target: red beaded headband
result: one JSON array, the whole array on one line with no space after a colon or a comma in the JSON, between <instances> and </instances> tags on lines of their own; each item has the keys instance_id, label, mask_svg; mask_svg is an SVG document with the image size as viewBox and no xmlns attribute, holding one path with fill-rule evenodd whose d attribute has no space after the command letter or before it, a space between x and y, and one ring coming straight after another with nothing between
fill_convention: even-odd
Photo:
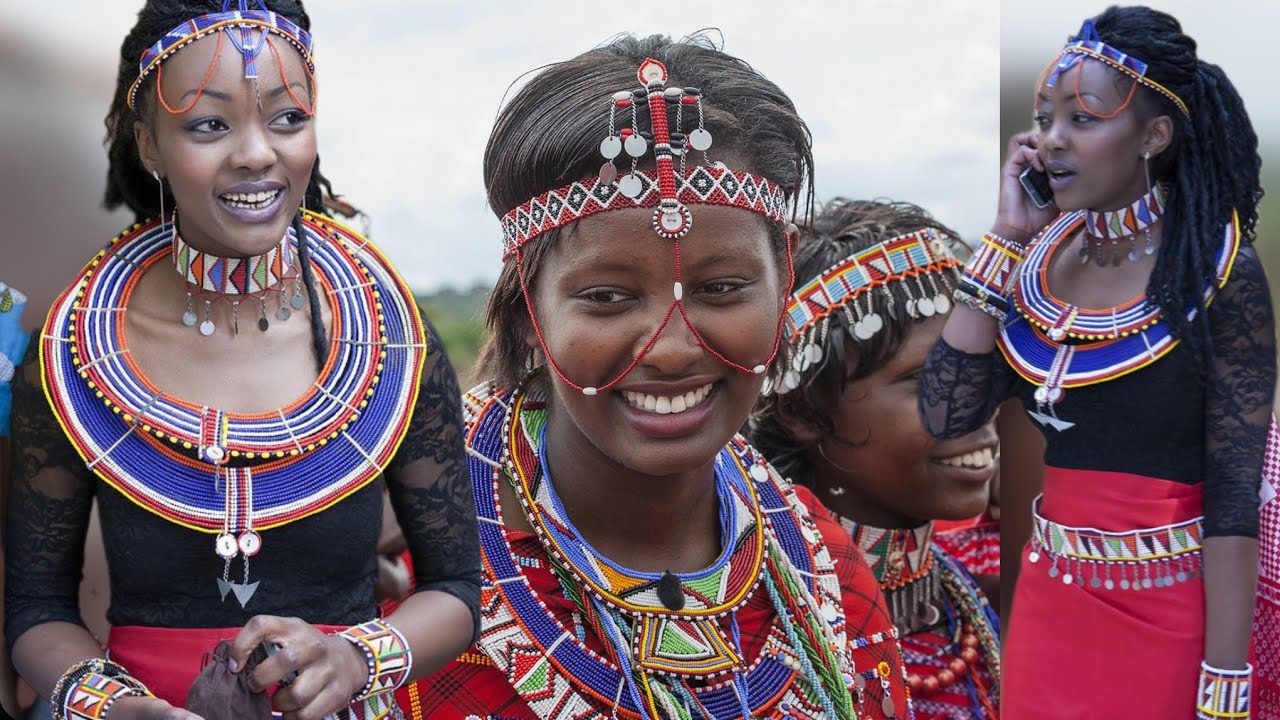
<instances>
[{"instance_id":1,"label":"red beaded headband","mask_svg":"<svg viewBox=\"0 0 1280 720\"><path fill-rule=\"evenodd\" d=\"M541 349L550 368L564 383L590 397L615 386L639 364L677 312L702 348L722 363L742 373L762 375L781 349L785 313L780 311L774 341L768 358L749 367L727 358L709 345L690 319L684 303L679 240L688 234L694 220L688 204L722 205L757 212L779 225L787 221L788 193L775 182L749 173L733 171L705 156L714 139L704 123L700 89L666 87L667 69L659 60L645 59L636 73L643 88L612 94L608 134L599 147L606 161L595 181L581 181L541 194L506 213L502 219L504 238L504 261L515 260L524 299ZM537 236L601 212L631 208L655 208L651 225L658 236L675 241L674 300L656 331L625 370L601 386L578 384L568 378L555 361L543 335L535 313L523 263L523 247ZM656 161L653 175L637 170L639 159L648 153L651 144ZM686 136L681 128L685 107L697 112L697 127ZM633 162L628 174L620 178L613 160L625 152ZM649 104L651 133L640 129L637 105ZM631 110L631 127L618 130L615 122L619 110ZM703 152L704 164L685 168L685 159L690 151ZM794 280L789 234L786 249L789 288ZM674 130L667 124L670 112L674 112Z\"/></svg>"}]
</instances>

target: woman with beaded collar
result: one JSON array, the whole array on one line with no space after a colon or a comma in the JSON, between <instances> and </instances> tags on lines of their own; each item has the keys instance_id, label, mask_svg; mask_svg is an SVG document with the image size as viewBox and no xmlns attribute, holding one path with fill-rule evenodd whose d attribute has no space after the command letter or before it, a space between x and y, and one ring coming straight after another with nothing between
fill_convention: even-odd
<instances>
[{"instance_id":1,"label":"woman with beaded collar","mask_svg":"<svg viewBox=\"0 0 1280 720\"><path fill-rule=\"evenodd\" d=\"M322 214L327 181L318 171L314 122L317 95L308 16L299 1L149 0L122 46L119 82L107 124L111 159L106 203L131 209L140 221L99 253L56 303L14 388L15 485L8 502L6 632L15 664L31 685L49 693L57 718L198 717L183 707L204 656L225 640L214 657L254 692L279 684L271 703L288 718L385 717L395 713L393 689L452 660L473 638L478 617L478 545L464 456L456 379L437 338L394 269L368 241ZM79 619L76 594L86 522L96 496L112 578L110 661ZM382 511L383 477L412 552L419 590L383 621L375 618L375 551Z\"/></svg>"},{"instance_id":2,"label":"woman with beaded collar","mask_svg":"<svg viewBox=\"0 0 1280 720\"><path fill-rule=\"evenodd\" d=\"M1250 700L1249 634L1258 564L1259 488L1276 377L1275 328L1266 279L1252 243L1260 191L1257 140L1239 96L1220 68L1197 58L1195 45L1172 16L1143 7L1111 8L1086 23L1047 68L1036 90L1035 130L1013 137L1004 168L996 223L967 267L955 297L966 305L953 312L921 375L920 408L927 427L937 437L956 437L979 427L1005 397L1018 396L1047 439L1045 482L1017 586L1004 651L1003 710L1007 718L1145 717L1188 718L1247 717ZM1120 650L1144 678L1138 686L1118 682L1110 648ZM1047 173L1047 189L1024 193L1018 178L1027 170Z\"/></svg>"},{"instance_id":3,"label":"woman with beaded collar","mask_svg":"<svg viewBox=\"0 0 1280 720\"><path fill-rule=\"evenodd\" d=\"M784 475L816 492L857 543L879 581L900 633L916 719L997 718L1000 659L998 619L974 575L999 572L998 531L934 533L934 519L963 520L985 514L999 463L998 444L993 421L950 441L929 438L916 413L917 376L945 321L961 264L952 253L957 235L916 206L905 203L835 199L819 210L796 247L796 283L787 310L791 364L776 366L752 422L752 440Z\"/></svg>"},{"instance_id":4,"label":"woman with beaded collar","mask_svg":"<svg viewBox=\"0 0 1280 720\"><path fill-rule=\"evenodd\" d=\"M737 434L758 394L765 369L778 352L794 225L787 224L811 178L809 133L787 96L770 81L704 40L624 37L537 74L501 111L487 146L484 171L491 206L504 223L507 262L489 303L488 322L495 334L480 363L492 382L468 393L468 449L480 525L484 580L481 638L472 652L400 696L415 717L590 718L909 717L900 654L880 592L846 532L810 510L819 508L811 494L791 487Z\"/></svg>"}]
</instances>

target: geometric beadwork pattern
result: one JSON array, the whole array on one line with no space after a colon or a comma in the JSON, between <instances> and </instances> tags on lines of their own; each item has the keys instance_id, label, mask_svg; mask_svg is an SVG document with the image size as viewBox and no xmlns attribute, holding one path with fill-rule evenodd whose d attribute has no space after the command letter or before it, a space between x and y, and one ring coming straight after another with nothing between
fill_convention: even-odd
<instances>
[{"instance_id":1,"label":"geometric beadwork pattern","mask_svg":"<svg viewBox=\"0 0 1280 720\"><path fill-rule=\"evenodd\" d=\"M1034 385L1043 385L1050 374L1062 343L1069 338L1075 351L1060 372L1061 380L1057 387L1072 388L1104 382L1135 371L1157 361L1179 344L1163 320L1158 306L1148 306L1145 293L1114 309L1094 310L1069 305L1056 298L1048 288L1048 268L1062 240L1072 234L1084 222L1085 210L1062 214L1030 242L1013 294L1017 312L1010 315L997 338L998 347L1016 373ZM1240 245L1238 217L1233 213L1232 221L1226 224L1216 258L1217 282L1209 284L1204 293L1205 306L1212 302L1218 289L1225 285ZM1187 317L1193 317L1196 311L1191 307Z\"/></svg>"},{"instance_id":2,"label":"geometric beadwork pattern","mask_svg":"<svg viewBox=\"0 0 1280 720\"><path fill-rule=\"evenodd\" d=\"M1252 637L1254 656L1256 660L1254 676L1253 717L1263 720L1280 720L1280 430L1273 415L1264 457L1260 497L1259 567L1258 586Z\"/></svg>"},{"instance_id":3,"label":"geometric beadwork pattern","mask_svg":"<svg viewBox=\"0 0 1280 720\"><path fill-rule=\"evenodd\" d=\"M52 308L44 329L40 351L45 391L54 412L87 467L139 505L177 524L211 533L223 530L227 498L212 480L220 465L253 466L253 526L262 531L317 512L372 480L389 461L407 430L426 353L424 329L411 292L383 257L366 239L325 217L303 213L318 293L333 316L329 354L314 384L301 398L272 412L249 414L220 411L173 397L151 383L132 358L124 332L124 308L145 269L172 256L172 223L136 225L93 259Z\"/></svg>"},{"instance_id":4,"label":"geometric beadwork pattern","mask_svg":"<svg viewBox=\"0 0 1280 720\"><path fill-rule=\"evenodd\" d=\"M1068 527L1051 521L1039 514L1040 499L1036 499L1033 511L1034 518L1032 547L1041 549L1051 555L1092 562L1143 563L1169 559L1188 554L1199 553L1202 546L1202 518L1195 518L1175 524L1120 533L1103 531L1091 528Z\"/></svg>"},{"instance_id":5,"label":"geometric beadwork pattern","mask_svg":"<svg viewBox=\"0 0 1280 720\"><path fill-rule=\"evenodd\" d=\"M130 87L127 99L129 108L135 108L137 91L142 81L163 61L187 45L205 36L223 29L235 27L250 29L255 28L274 34L286 40L300 52L309 71L313 73L315 69L312 58L313 40L308 32L288 19L271 11L259 0L260 10L229 11L230 0L224 0L221 12L202 15L187 21L170 30L153 45L143 52L139 64L139 75Z\"/></svg>"},{"instance_id":6,"label":"geometric beadwork pattern","mask_svg":"<svg viewBox=\"0 0 1280 720\"><path fill-rule=\"evenodd\" d=\"M601 212L621 209L658 207L660 199L658 179L639 170L631 174L640 184L640 192L633 198L622 193L617 183L603 183L598 178L587 182L580 181L539 195L509 211L502 218L504 241L504 260L508 259L524 244L544 233ZM770 180L744 172L735 172L722 167L695 166L675 175L676 199L683 204L705 204L737 207L759 213L775 223L784 223L787 215L787 195L785 190Z\"/></svg>"},{"instance_id":7,"label":"geometric beadwork pattern","mask_svg":"<svg viewBox=\"0 0 1280 720\"><path fill-rule=\"evenodd\" d=\"M1140 197L1131 204L1113 211L1102 212L1090 210L1086 212L1086 226L1088 234L1095 238L1104 240L1130 237L1154 224L1162 216L1165 203L1165 193L1163 184L1157 183L1152 187L1151 192Z\"/></svg>"},{"instance_id":8,"label":"geometric beadwork pattern","mask_svg":"<svg viewBox=\"0 0 1280 720\"><path fill-rule=\"evenodd\" d=\"M1181 112L1189 117L1188 107L1178 96L1158 82L1146 77L1147 64L1103 42L1095 37L1071 41L1062 51L1058 61L1045 82L1050 87L1055 86L1058 77L1083 59L1090 58L1100 61L1130 77L1137 82L1163 95L1175 103ZM1091 21L1086 21L1086 29L1082 29L1082 34L1096 35Z\"/></svg>"},{"instance_id":9,"label":"geometric beadwork pattern","mask_svg":"<svg viewBox=\"0 0 1280 720\"><path fill-rule=\"evenodd\" d=\"M407 681L412 664L412 655L406 640L395 628L379 620L374 620L342 630L337 635L354 644L365 655L369 670L369 677L364 687L356 695L357 699L392 692Z\"/></svg>"},{"instance_id":10,"label":"geometric beadwork pattern","mask_svg":"<svg viewBox=\"0 0 1280 720\"><path fill-rule=\"evenodd\" d=\"M790 298L786 310L789 341L793 343L814 324L878 286L908 277L937 272L963 264L951 254L937 230L927 228L889 239L864 249L841 261L801 286Z\"/></svg>"},{"instance_id":11,"label":"geometric beadwork pattern","mask_svg":"<svg viewBox=\"0 0 1280 720\"><path fill-rule=\"evenodd\" d=\"M294 263L288 240L283 241L264 255L241 259L217 257L194 249L175 233L173 245L173 258L178 272L184 276L188 283L207 291L223 295L252 295L260 293L280 282Z\"/></svg>"},{"instance_id":12,"label":"geometric beadwork pattern","mask_svg":"<svg viewBox=\"0 0 1280 720\"><path fill-rule=\"evenodd\" d=\"M482 547L481 636L477 644L537 717L553 720L651 717L647 701L631 691L632 654L597 653L545 606L516 558L499 505L500 486L507 483L510 438L539 437L529 429L511 427L528 392L504 393L490 385L467 393L467 444ZM664 609L665 614L682 622L664 623L658 613L638 614L635 653L652 673L715 678L713 682L688 686L696 717L719 718L741 717L740 685L716 666L735 652L718 631L699 628L699 622L714 623L716 619ZM844 617L840 604L841 593L829 552L800 509L805 507L772 469L764 480L751 478L761 514L769 520L766 541L782 553L811 602L806 611L821 619L828 642L841 649L846 646ZM794 660L795 652L775 621L766 650L739 670L749 691L748 704L754 717L774 717L780 707L789 707L793 717L802 720L823 716ZM743 470L758 463L754 451L738 437L720 454Z\"/></svg>"}]
</instances>

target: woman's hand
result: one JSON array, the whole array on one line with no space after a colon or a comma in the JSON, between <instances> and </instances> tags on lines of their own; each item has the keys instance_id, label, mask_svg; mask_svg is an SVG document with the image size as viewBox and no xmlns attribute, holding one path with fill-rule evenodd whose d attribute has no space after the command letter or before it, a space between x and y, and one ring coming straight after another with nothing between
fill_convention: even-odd
<instances>
[{"instance_id":1,"label":"woman's hand","mask_svg":"<svg viewBox=\"0 0 1280 720\"><path fill-rule=\"evenodd\" d=\"M1044 173L1045 169L1037 151L1039 140L1037 132L1030 131L1014 135L1010 140L1001 174L997 215L993 230L997 235L1014 242L1025 243L1060 214L1058 208L1052 202L1044 208L1037 208L1021 185L1020 176L1029 166Z\"/></svg>"},{"instance_id":2,"label":"woman's hand","mask_svg":"<svg viewBox=\"0 0 1280 720\"><path fill-rule=\"evenodd\" d=\"M181 708L177 708L171 705L167 701L154 697L123 697L112 703L109 709L110 720L203 720L200 716Z\"/></svg>"},{"instance_id":3,"label":"woman's hand","mask_svg":"<svg viewBox=\"0 0 1280 720\"><path fill-rule=\"evenodd\" d=\"M262 642L270 643L279 648L273 655L257 665L247 682L252 690L262 690L288 679L272 696L272 705L288 720L318 720L347 706L355 694L363 688L368 679L368 666L361 650L341 637L326 635L302 620L261 615L252 618L232 642L230 657L233 671L238 672L244 667L249 657Z\"/></svg>"}]
</instances>

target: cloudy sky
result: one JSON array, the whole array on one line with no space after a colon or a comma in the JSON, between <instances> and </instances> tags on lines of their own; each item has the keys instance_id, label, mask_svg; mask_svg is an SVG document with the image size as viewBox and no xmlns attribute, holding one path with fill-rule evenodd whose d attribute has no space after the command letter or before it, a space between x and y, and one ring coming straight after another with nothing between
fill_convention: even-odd
<instances>
[{"instance_id":1,"label":"cloudy sky","mask_svg":"<svg viewBox=\"0 0 1280 720\"><path fill-rule=\"evenodd\" d=\"M746 60L790 94L814 133L819 196L889 197L920 203L971 239L984 230L993 215L998 156L999 8L997 0L846 0L842 2L693 1L610 4L573 0L439 2L418 0L307 0L316 33L321 96L319 131L324 170L339 189L373 216L372 234L417 290L492 282L500 265L500 227L486 207L481 177L481 157L490 126L511 83L529 70L580 53L620 32L685 35L704 28L719 28L727 51ZM116 51L140 4L134 0L62 0L57 3L7 3L6 23L34 48L58 48L58 65L74 68L84 111L66 120L91 154L112 92Z\"/></svg>"}]
</instances>

